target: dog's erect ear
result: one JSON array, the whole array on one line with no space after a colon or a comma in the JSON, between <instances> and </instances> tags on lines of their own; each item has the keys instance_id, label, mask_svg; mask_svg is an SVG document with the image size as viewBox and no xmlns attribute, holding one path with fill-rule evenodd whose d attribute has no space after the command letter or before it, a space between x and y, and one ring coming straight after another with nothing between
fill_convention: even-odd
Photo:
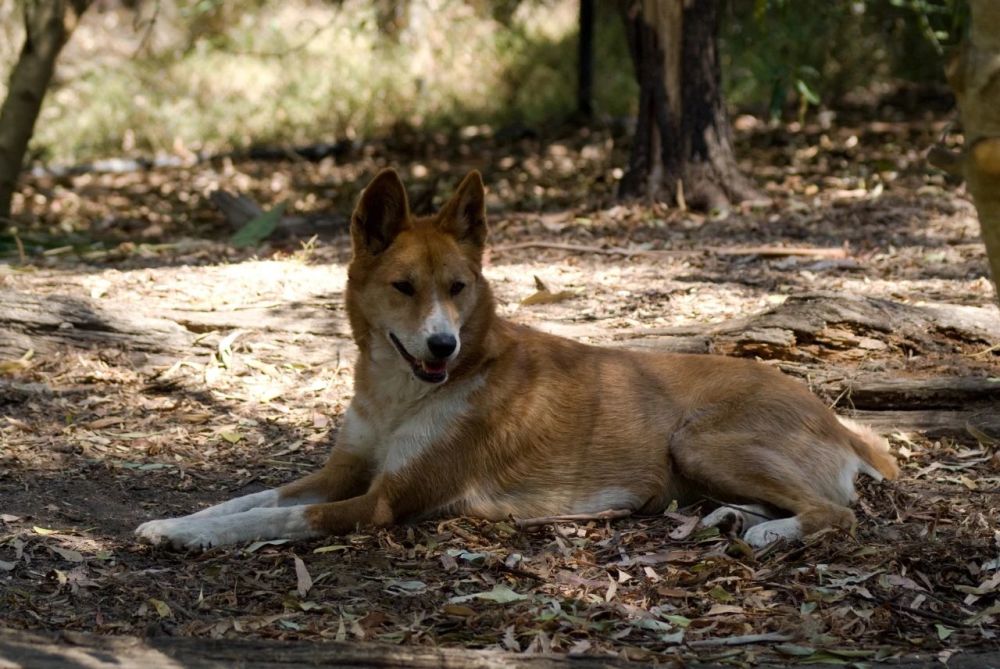
<instances>
[{"instance_id":1,"label":"dog's erect ear","mask_svg":"<svg viewBox=\"0 0 1000 669\"><path fill-rule=\"evenodd\" d=\"M481 252L486 240L487 232L485 209L485 192L481 175L477 170L473 170L463 180L452 197L439 213L439 226L442 231L452 235L461 243L469 244Z\"/></svg>"},{"instance_id":2,"label":"dog's erect ear","mask_svg":"<svg viewBox=\"0 0 1000 669\"><path fill-rule=\"evenodd\" d=\"M409 217L409 207L405 189L399 176L395 170L390 168L380 171L364 190L352 215L351 230L354 254L366 253L375 255L386 249L400 232L407 226Z\"/></svg>"}]
</instances>

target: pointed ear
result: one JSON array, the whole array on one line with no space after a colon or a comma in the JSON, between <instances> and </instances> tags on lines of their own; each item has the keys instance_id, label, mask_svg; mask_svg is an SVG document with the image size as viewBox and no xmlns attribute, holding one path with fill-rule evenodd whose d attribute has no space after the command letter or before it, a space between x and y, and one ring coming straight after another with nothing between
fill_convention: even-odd
<instances>
[{"instance_id":1,"label":"pointed ear","mask_svg":"<svg viewBox=\"0 0 1000 669\"><path fill-rule=\"evenodd\" d=\"M406 192L401 180L396 171L390 168L380 171L364 190L353 213L351 223L351 232L354 252L356 256L362 253L376 255L386 249L400 232L408 226L409 210Z\"/></svg>"},{"instance_id":2,"label":"pointed ear","mask_svg":"<svg viewBox=\"0 0 1000 669\"><path fill-rule=\"evenodd\" d=\"M452 197L439 212L438 225L443 232L450 234L462 243L470 244L481 253L487 237L487 228L485 210L485 192L481 175L477 170L473 170L463 180Z\"/></svg>"}]
</instances>

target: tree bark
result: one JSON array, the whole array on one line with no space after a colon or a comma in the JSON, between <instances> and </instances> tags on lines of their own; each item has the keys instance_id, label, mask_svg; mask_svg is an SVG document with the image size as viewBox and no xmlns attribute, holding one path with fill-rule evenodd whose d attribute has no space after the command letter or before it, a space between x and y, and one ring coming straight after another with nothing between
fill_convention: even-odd
<instances>
[{"instance_id":1,"label":"tree bark","mask_svg":"<svg viewBox=\"0 0 1000 669\"><path fill-rule=\"evenodd\" d=\"M619 186L621 197L649 196L677 204L701 208L721 208L754 196L754 188L739 169L733 151L730 126L721 91L721 75L717 46L719 0L620 0L636 77L640 90L638 117L628 170Z\"/></svg>"},{"instance_id":2,"label":"tree bark","mask_svg":"<svg viewBox=\"0 0 1000 669\"><path fill-rule=\"evenodd\" d=\"M12 200L25 155L43 99L52 77L58 55L75 28L80 17L93 0L24 0L25 41L18 60L11 74L7 96L0 111L0 218L10 218Z\"/></svg>"},{"instance_id":3,"label":"tree bark","mask_svg":"<svg viewBox=\"0 0 1000 669\"><path fill-rule=\"evenodd\" d=\"M994 0L970 0L971 30L956 58L948 66L948 78L957 98L965 134L965 150L959 163L976 206L998 299L1000 302L1000 4Z\"/></svg>"},{"instance_id":4,"label":"tree bark","mask_svg":"<svg viewBox=\"0 0 1000 669\"><path fill-rule=\"evenodd\" d=\"M578 68L577 113L581 120L590 120L593 115L592 99L593 95L594 43L594 25L595 5L594 0L580 0L579 17Z\"/></svg>"}]
</instances>

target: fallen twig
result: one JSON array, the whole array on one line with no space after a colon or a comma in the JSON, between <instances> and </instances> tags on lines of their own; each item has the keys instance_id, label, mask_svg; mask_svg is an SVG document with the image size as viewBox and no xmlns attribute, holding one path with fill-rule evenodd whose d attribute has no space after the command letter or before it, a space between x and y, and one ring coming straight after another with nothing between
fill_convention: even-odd
<instances>
[{"instance_id":1,"label":"fallen twig","mask_svg":"<svg viewBox=\"0 0 1000 669\"><path fill-rule=\"evenodd\" d=\"M890 609L900 614L910 614L914 616L946 624L958 628L970 627L967 623L959 619L947 615L925 610L912 608L891 600L883 599L880 601Z\"/></svg>"},{"instance_id":2,"label":"fallen twig","mask_svg":"<svg viewBox=\"0 0 1000 669\"><path fill-rule=\"evenodd\" d=\"M501 253L514 250L536 248L582 253L623 256L627 257L640 256L655 257L697 255L706 253L718 255L757 255L769 257L800 256L831 258L847 258L847 251L841 248L761 246L730 247L710 246L692 249L663 249L659 250L641 249L630 249L619 247L602 247L568 243L532 241L496 246L492 248L492 253Z\"/></svg>"},{"instance_id":3,"label":"fallen twig","mask_svg":"<svg viewBox=\"0 0 1000 669\"><path fill-rule=\"evenodd\" d=\"M632 515L632 510L626 509L613 509L591 514L576 514L519 519L515 518L513 520L517 527L522 529L563 522L573 522L597 520L610 520L628 517Z\"/></svg>"},{"instance_id":4,"label":"fallen twig","mask_svg":"<svg viewBox=\"0 0 1000 669\"><path fill-rule=\"evenodd\" d=\"M690 647L730 646L745 645L758 643L779 642L784 642L791 641L794 637L790 635L781 633L764 633L762 634L753 634L705 639L688 642L686 645Z\"/></svg>"},{"instance_id":5,"label":"fallen twig","mask_svg":"<svg viewBox=\"0 0 1000 669\"><path fill-rule=\"evenodd\" d=\"M996 351L1000 350L1000 344L995 344L983 350L976 352L977 353L966 354L965 353L966 357L974 358L983 357L988 355Z\"/></svg>"}]
</instances>

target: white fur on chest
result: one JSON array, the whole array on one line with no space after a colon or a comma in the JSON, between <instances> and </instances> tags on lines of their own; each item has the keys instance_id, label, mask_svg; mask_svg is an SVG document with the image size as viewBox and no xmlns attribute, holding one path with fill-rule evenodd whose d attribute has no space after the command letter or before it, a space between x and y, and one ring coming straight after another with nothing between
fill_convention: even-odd
<instances>
[{"instance_id":1,"label":"white fur on chest","mask_svg":"<svg viewBox=\"0 0 1000 669\"><path fill-rule=\"evenodd\" d=\"M387 375L375 384L371 392L355 398L346 414L338 445L354 453L365 456L376 463L377 471L389 473L399 471L444 437L471 408L469 397L484 384L481 376L454 383L449 381L438 387L419 380L407 372Z\"/></svg>"}]
</instances>

